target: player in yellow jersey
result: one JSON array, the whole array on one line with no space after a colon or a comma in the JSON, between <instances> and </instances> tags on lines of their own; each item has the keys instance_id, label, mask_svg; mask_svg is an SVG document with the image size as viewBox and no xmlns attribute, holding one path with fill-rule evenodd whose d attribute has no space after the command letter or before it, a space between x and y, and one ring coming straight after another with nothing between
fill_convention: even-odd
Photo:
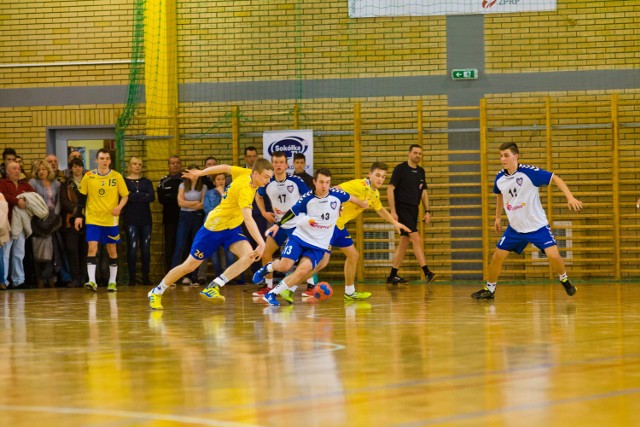
<instances>
[{"instance_id":1,"label":"player in yellow jersey","mask_svg":"<svg viewBox=\"0 0 640 427\"><path fill-rule=\"evenodd\" d=\"M331 248L339 247L346 257L344 265L345 287L344 300L349 301L366 300L372 295L368 292L356 292L355 287L355 278L359 254L349 233L345 227L348 222L356 218L365 208L360 207L353 203L346 203L340 217L337 222L331 242ZM374 162L371 167L367 178L355 179L336 186L348 194L366 202L375 210L377 214L395 227L398 233L402 230L409 232L409 228L393 219L391 215L381 204L379 191L385 180L388 167L384 162ZM329 256L325 257L315 271L321 270L329 262ZM302 296L312 296L310 289Z\"/></svg>"},{"instance_id":2,"label":"player in yellow jersey","mask_svg":"<svg viewBox=\"0 0 640 427\"><path fill-rule=\"evenodd\" d=\"M81 180L79 191L85 197L80 197L76 212L75 229L79 231L83 223L82 212L84 208L84 221L86 225L86 239L88 243L87 265L88 281L84 287L94 292L98 289L95 278L98 243L102 243L106 246L109 258L109 271L108 292L115 292L117 288L116 282L117 276L118 258L116 245L120 240L120 233L118 225L119 216L128 199L129 192L121 174L110 169L111 159L109 150L101 147L96 154L97 169L88 171Z\"/></svg>"},{"instance_id":3,"label":"player in yellow jersey","mask_svg":"<svg viewBox=\"0 0 640 427\"><path fill-rule=\"evenodd\" d=\"M267 184L273 175L273 166L267 159L258 159L252 169L223 165L212 166L202 170L188 170L183 177L196 177L204 175L214 175L222 173L231 174L233 180L226 190L221 203L209 213L205 222L195 236L189 256L185 261L168 272L159 285L153 288L148 294L149 304L152 309L162 309L161 300L162 295L169 285L198 268L202 262L221 246L237 255L239 259L211 282L200 294L203 299L213 302L224 302L224 297L220 295L219 288L242 273L254 262L261 258L265 248L265 242L252 215L252 205L257 189ZM241 226L243 222L257 244L256 249L252 248L247 237L243 234Z\"/></svg>"}]
</instances>

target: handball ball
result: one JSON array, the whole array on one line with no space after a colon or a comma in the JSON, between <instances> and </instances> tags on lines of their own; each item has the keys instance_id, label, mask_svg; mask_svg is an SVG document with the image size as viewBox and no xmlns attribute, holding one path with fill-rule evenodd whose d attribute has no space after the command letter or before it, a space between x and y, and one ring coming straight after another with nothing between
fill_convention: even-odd
<instances>
[{"instance_id":1,"label":"handball ball","mask_svg":"<svg viewBox=\"0 0 640 427\"><path fill-rule=\"evenodd\" d=\"M315 298L322 301L326 300L332 296L333 292L331 285L327 282L323 281L316 284L313 291Z\"/></svg>"}]
</instances>

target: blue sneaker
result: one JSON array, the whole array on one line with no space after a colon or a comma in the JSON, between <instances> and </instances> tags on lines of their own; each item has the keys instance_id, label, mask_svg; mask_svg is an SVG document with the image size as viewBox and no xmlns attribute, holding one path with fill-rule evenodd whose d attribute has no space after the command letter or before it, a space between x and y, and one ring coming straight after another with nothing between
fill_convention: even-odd
<instances>
[{"instance_id":1,"label":"blue sneaker","mask_svg":"<svg viewBox=\"0 0 640 427\"><path fill-rule=\"evenodd\" d=\"M265 278L269 273L266 267L272 263L269 263L264 266L263 266L255 272L252 278L252 280L254 284L258 284L263 282Z\"/></svg>"},{"instance_id":2,"label":"blue sneaker","mask_svg":"<svg viewBox=\"0 0 640 427\"><path fill-rule=\"evenodd\" d=\"M277 295L271 292L269 292L263 296L264 301L268 302L271 306L280 306L280 304L278 300L277 299Z\"/></svg>"}]
</instances>

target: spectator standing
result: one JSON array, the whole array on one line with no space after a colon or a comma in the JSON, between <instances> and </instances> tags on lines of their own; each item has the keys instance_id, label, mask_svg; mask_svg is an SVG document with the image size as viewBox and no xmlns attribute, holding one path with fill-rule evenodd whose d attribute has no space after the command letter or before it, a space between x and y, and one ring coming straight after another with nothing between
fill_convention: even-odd
<instances>
[{"instance_id":1,"label":"spectator standing","mask_svg":"<svg viewBox=\"0 0 640 427\"><path fill-rule=\"evenodd\" d=\"M12 282L12 287L17 288L23 285L25 281L25 274L23 262L25 254L25 246L26 236L24 230L21 230L17 236L11 236L11 239L3 245L3 250L5 273L5 284L8 285L10 275ZM16 206L23 209L27 207L25 200L17 197L19 195L26 192L34 192L33 188L28 182L20 180L20 167L18 163L14 161L9 161L6 165L6 179L0 179L0 191L5 197L8 203L9 208L8 219L11 224L13 210Z\"/></svg>"},{"instance_id":2,"label":"spectator standing","mask_svg":"<svg viewBox=\"0 0 640 427\"><path fill-rule=\"evenodd\" d=\"M8 217L9 206L3 194L0 192L0 290L6 290L7 288L5 281L5 272L3 256L3 245L10 241L11 237L10 232L10 227Z\"/></svg>"},{"instance_id":3,"label":"spectator standing","mask_svg":"<svg viewBox=\"0 0 640 427\"><path fill-rule=\"evenodd\" d=\"M202 182L201 177L191 176L183 179L183 183L179 186L178 199L178 204L180 208L179 220L176 237L176 242L172 260L172 268L181 264L185 248L190 247L197 232L202 226L204 222L204 214L203 210L204 202L204 197L207 191L207 187ZM189 285L193 283L196 279L186 275L182 280L182 284ZM194 164L189 166L189 170L198 170L198 166Z\"/></svg>"},{"instance_id":4,"label":"spectator standing","mask_svg":"<svg viewBox=\"0 0 640 427\"><path fill-rule=\"evenodd\" d=\"M158 201L163 205L164 256L165 260L165 272L171 268L172 264L173 251L175 247L178 222L180 211L177 200L179 187L182 182L181 159L177 156L171 156L168 160L168 175L164 176L159 182L157 188Z\"/></svg>"},{"instance_id":5,"label":"spectator standing","mask_svg":"<svg viewBox=\"0 0 640 427\"><path fill-rule=\"evenodd\" d=\"M150 244L152 229L152 219L150 205L155 199L155 195L153 185L149 179L142 177L143 161L137 157L131 157L129 164L129 173L125 178L125 182L129 191L129 199L123 211L123 218L127 239L127 257L129 277L129 285L134 286L136 282L137 250L139 245L142 271L142 284L147 285L152 285L149 275L150 271Z\"/></svg>"},{"instance_id":6,"label":"spectator standing","mask_svg":"<svg viewBox=\"0 0 640 427\"><path fill-rule=\"evenodd\" d=\"M306 172L306 156L301 153L295 153L293 157L294 175L295 175L302 179L309 189L314 190L313 181L313 176Z\"/></svg>"},{"instance_id":7,"label":"spectator standing","mask_svg":"<svg viewBox=\"0 0 640 427\"><path fill-rule=\"evenodd\" d=\"M67 177L61 186L60 192L61 216L63 221L62 232L63 238L71 275L71 281L66 285L71 288L75 288L86 282L86 271L84 267L87 265L87 244L85 236L85 229L76 230L74 226L74 217L80 196L79 187L85 171L82 159L76 158L70 161L68 169L69 173Z\"/></svg>"},{"instance_id":8,"label":"spectator standing","mask_svg":"<svg viewBox=\"0 0 640 427\"><path fill-rule=\"evenodd\" d=\"M59 192L61 184L56 179L54 171L49 163L43 160L40 160L33 163L32 172L33 178L28 182L43 199L49 211L49 217L44 221L48 224L46 226L51 231L38 236L34 226L34 237L32 237L32 245L35 250L39 246L35 244L34 239L41 239L41 245L50 245L52 257L50 260L42 260L37 257L34 251L35 280L38 288L43 288L45 284L49 287L55 287L57 280L57 273L62 261L61 245L59 243L60 238L56 231L60 224L59 215L61 211ZM56 230L53 230L53 224L57 224Z\"/></svg>"},{"instance_id":9,"label":"spectator standing","mask_svg":"<svg viewBox=\"0 0 640 427\"><path fill-rule=\"evenodd\" d=\"M6 178L7 177L6 172L6 166L9 162L16 161L17 155L15 149L11 148L5 148L2 155L3 157L3 162L0 166L0 173L2 178Z\"/></svg>"}]
</instances>

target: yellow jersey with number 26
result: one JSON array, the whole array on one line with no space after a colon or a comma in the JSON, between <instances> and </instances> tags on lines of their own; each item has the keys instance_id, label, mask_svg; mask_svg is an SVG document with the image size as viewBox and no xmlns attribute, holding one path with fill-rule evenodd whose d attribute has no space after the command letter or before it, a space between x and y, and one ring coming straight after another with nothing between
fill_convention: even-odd
<instances>
[{"instance_id":1,"label":"yellow jersey with number 26","mask_svg":"<svg viewBox=\"0 0 640 427\"><path fill-rule=\"evenodd\" d=\"M240 167L232 166L231 172L232 180L231 184L226 188L225 193L220 204L208 214L204 227L211 231L220 231L228 229L232 229L241 225L244 221L242 214L242 209L247 208L251 209L257 188L253 188L251 184L251 176L252 170Z\"/></svg>"}]
</instances>

